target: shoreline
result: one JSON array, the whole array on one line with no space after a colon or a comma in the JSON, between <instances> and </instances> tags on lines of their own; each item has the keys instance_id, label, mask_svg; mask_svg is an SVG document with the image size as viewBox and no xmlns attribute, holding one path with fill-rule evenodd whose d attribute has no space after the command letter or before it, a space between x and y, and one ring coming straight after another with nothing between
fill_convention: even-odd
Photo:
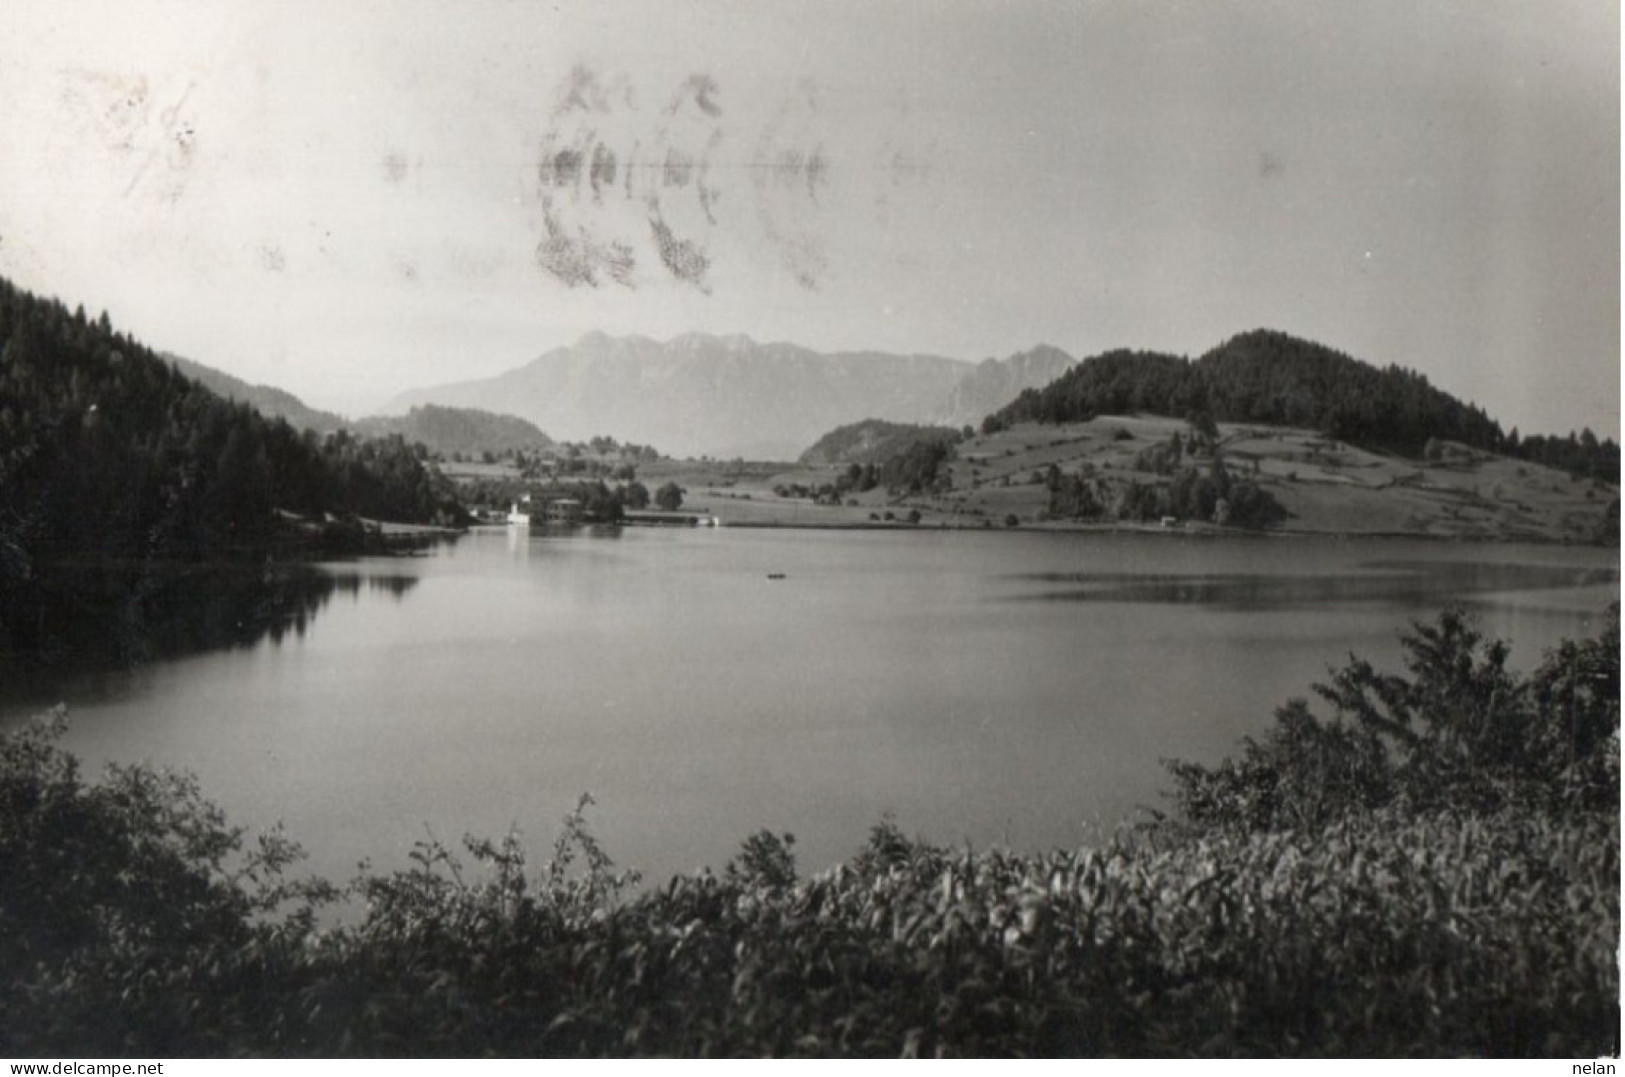
<instances>
[{"instance_id":1,"label":"shoreline","mask_svg":"<svg viewBox=\"0 0 1625 1077\"><path fill-rule=\"evenodd\" d=\"M1172 539L1195 539L1244 538L1264 540L1404 540L1481 545L1527 545L1595 549L1619 549L1618 541L1589 543L1522 535L1490 536L1409 531L1343 531L1284 528L1253 530L1194 524L1165 527L1159 525L1126 523L1098 524L1053 522L1023 523L1015 527L990 522L986 526L941 522L825 521L755 519L732 521L710 509L695 509L719 520L715 530L871 531L901 533L1033 533L1067 535L1141 535ZM585 528L556 528L535 525L530 530L561 534ZM474 525L468 531L503 531L507 525ZM643 524L599 525L637 527Z\"/></svg>"}]
</instances>

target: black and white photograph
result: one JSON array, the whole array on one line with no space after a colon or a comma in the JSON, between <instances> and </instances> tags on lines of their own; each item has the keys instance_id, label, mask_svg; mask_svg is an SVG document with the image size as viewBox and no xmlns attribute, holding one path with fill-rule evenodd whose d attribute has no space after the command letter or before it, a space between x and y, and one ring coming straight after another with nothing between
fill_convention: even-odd
<instances>
[{"instance_id":1,"label":"black and white photograph","mask_svg":"<svg viewBox=\"0 0 1625 1077\"><path fill-rule=\"evenodd\" d=\"M1545 1073L1612 1073L1620 1052L1620 0L8 0L0 6L0 1058L145 1076L202 1059L682 1058L1542 1059Z\"/></svg>"}]
</instances>

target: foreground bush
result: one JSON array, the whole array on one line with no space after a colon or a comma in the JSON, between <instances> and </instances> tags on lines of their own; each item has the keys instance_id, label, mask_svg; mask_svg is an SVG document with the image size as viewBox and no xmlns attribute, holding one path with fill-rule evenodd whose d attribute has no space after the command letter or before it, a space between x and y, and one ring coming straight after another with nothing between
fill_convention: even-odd
<instances>
[{"instance_id":1,"label":"foreground bush","mask_svg":"<svg viewBox=\"0 0 1625 1077\"><path fill-rule=\"evenodd\" d=\"M1296 825L1176 824L1123 834L1101 849L1036 855L954 852L911 841L886 822L851 861L811 879L798 879L790 837L759 832L721 873L684 876L637 894L592 839L579 808L567 818L550 860L532 873L517 840L468 841L461 857L433 843L419 848L409 869L352 883L350 924L322 930L316 910L336 895L325 884L285 882L292 849L276 838L249 849L187 781L132 768L87 784L44 726L0 739L0 1052L150 1055L932 1055L1407 1054L1596 1056L1617 1049L1619 814L1558 796L1501 797L1463 807L1391 796Z\"/></svg>"},{"instance_id":2,"label":"foreground bush","mask_svg":"<svg viewBox=\"0 0 1625 1077\"><path fill-rule=\"evenodd\" d=\"M1412 812L1443 810L1488 812L1507 807L1563 813L1620 810L1620 607L1615 602L1597 639L1562 643L1525 679L1507 668L1508 644L1485 638L1463 610L1449 608L1431 624L1418 622L1402 637L1407 675L1383 673L1356 657L1313 690L1335 710L1330 720L1316 716L1305 701L1295 699L1277 711L1275 724L1261 740L1246 739L1242 757L1210 768L1178 760L1168 763L1180 816L1201 828L1314 828L1356 812L1390 806Z\"/></svg>"}]
</instances>

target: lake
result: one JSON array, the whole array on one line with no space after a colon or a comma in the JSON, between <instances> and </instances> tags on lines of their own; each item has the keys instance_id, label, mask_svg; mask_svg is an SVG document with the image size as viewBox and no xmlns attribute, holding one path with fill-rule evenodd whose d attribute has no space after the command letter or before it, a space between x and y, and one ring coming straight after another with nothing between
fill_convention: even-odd
<instances>
[{"instance_id":1,"label":"lake","mask_svg":"<svg viewBox=\"0 0 1625 1077\"><path fill-rule=\"evenodd\" d=\"M1533 546L1104 534L754 530L627 529L617 534L478 531L422 557L323 565L332 588L290 622L248 644L65 681L0 701L0 718L13 723L55 698L70 705L68 746L90 762L143 760L193 770L234 821L258 829L282 819L322 875L345 880L364 856L380 871L405 867L411 845L431 833L455 843L465 831L495 837L517 824L538 861L580 792L593 794L588 824L617 862L656 880L706 863L720 869L744 837L762 827L795 833L802 870L819 870L854 852L887 812L904 831L941 843L1030 848L1076 845L1160 802L1163 757L1216 761L1353 651L1391 668L1399 661L1398 632L1454 598L1476 611L1488 633L1513 640L1513 664L1529 670L1558 638L1591 634L1618 593L1617 550Z\"/></svg>"}]
</instances>

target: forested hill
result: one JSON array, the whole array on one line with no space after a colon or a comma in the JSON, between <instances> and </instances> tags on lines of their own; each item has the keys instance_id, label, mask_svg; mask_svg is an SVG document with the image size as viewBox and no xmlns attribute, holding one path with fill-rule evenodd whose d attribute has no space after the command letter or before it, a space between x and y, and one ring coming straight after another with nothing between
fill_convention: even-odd
<instances>
[{"instance_id":1,"label":"forested hill","mask_svg":"<svg viewBox=\"0 0 1625 1077\"><path fill-rule=\"evenodd\" d=\"M899 423L870 419L839 427L827 433L801 455L799 462L806 465L841 464L882 464L920 443L952 444L960 439L960 431L950 427Z\"/></svg>"},{"instance_id":2,"label":"forested hill","mask_svg":"<svg viewBox=\"0 0 1625 1077\"><path fill-rule=\"evenodd\" d=\"M371 416L356 421L352 426L357 432L371 436L398 435L413 444L422 443L433 452L447 458L457 454L473 456L485 453L503 455L549 448L554 445L553 439L528 421L517 417L470 408L456 408L427 404L413 407L405 416Z\"/></svg>"},{"instance_id":3,"label":"forested hill","mask_svg":"<svg viewBox=\"0 0 1625 1077\"><path fill-rule=\"evenodd\" d=\"M987 420L993 430L1017 421L1080 422L1098 415L1141 413L1310 428L1361 447L1419 456L1430 439L1456 441L1482 450L1515 455L1611 482L1619 481L1618 445L1610 439L1600 443L1590 431L1568 437L1519 439L1515 430L1510 436L1484 411L1430 385L1424 375L1392 365L1382 369L1325 346L1275 331L1257 330L1234 337L1194 361L1162 353L1116 350L1085 360L1041 390L1029 390Z\"/></svg>"},{"instance_id":4,"label":"forested hill","mask_svg":"<svg viewBox=\"0 0 1625 1077\"><path fill-rule=\"evenodd\" d=\"M43 563L89 556L127 561L200 560L255 554L283 537L280 510L314 518L349 514L412 522L447 521L459 509L448 485L400 438L361 440L340 432L323 438L222 398L190 379L146 347L112 328L105 314L94 320L0 280L0 592L34 575Z\"/></svg>"}]
</instances>

